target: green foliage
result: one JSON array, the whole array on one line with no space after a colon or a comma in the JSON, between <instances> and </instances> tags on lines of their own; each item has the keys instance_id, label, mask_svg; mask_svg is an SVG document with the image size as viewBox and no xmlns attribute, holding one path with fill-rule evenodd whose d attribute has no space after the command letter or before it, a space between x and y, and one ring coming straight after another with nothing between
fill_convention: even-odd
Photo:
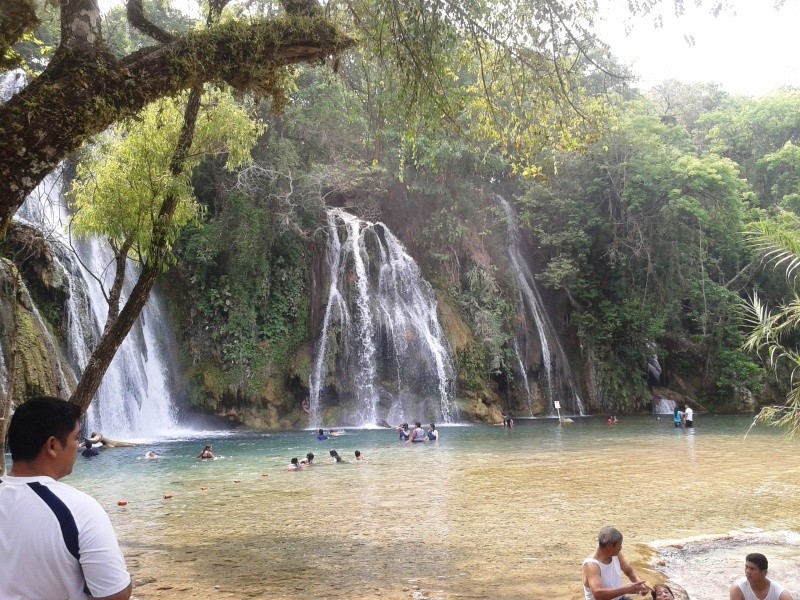
<instances>
[{"instance_id":1,"label":"green foliage","mask_svg":"<svg viewBox=\"0 0 800 600\"><path fill-rule=\"evenodd\" d=\"M192 191L190 178L193 169L207 156L227 156L227 169L236 168L249 159L249 153L262 129L229 95L219 92L207 92L189 155L183 164L181 175L174 177L170 167L183 120L184 98L162 100L148 107L138 118L119 123L89 158L79 164L72 194L76 209L73 224L76 233L84 236L97 235L106 237L115 249L130 246L135 258L146 260L149 255L153 227L165 198L173 193L179 200L171 225L169 243L173 241L179 229L198 216L198 208Z\"/></svg>"}]
</instances>

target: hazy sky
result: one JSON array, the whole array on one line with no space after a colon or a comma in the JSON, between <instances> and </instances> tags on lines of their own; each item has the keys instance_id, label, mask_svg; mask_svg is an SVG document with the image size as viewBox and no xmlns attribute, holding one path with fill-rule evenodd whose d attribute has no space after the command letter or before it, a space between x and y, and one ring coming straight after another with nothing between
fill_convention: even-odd
<instances>
[{"instance_id":1,"label":"hazy sky","mask_svg":"<svg viewBox=\"0 0 800 600\"><path fill-rule=\"evenodd\" d=\"M601 37L611 45L613 53L623 62L631 64L640 78L639 86L646 89L669 78L689 82L719 82L728 93L762 95L784 85L800 85L800 54L797 50L797 28L800 23L800 1L788 0L780 11L774 10L774 0L735 0L736 14L725 14L715 18L708 14L708 7L696 9L692 0L683 0L687 11L681 18L675 19L671 0L663 0L664 28L655 30L652 17L645 16L631 20L626 0L601 0L603 21L597 26ZM685 33L695 36L695 46L689 46L684 38ZM634 23L633 32L625 36L625 21Z\"/></svg>"}]
</instances>

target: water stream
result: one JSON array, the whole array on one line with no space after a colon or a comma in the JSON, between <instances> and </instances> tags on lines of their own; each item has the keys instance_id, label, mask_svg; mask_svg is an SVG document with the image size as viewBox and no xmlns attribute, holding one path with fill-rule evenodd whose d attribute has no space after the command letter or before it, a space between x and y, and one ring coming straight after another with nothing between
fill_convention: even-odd
<instances>
[{"instance_id":1,"label":"water stream","mask_svg":"<svg viewBox=\"0 0 800 600\"><path fill-rule=\"evenodd\" d=\"M542 379L547 392L551 416L557 412L555 402L559 401L566 412L581 415L585 414L575 377L557 332L551 322L532 273L520 249L519 233L514 212L509 202L499 194L496 199L503 209L507 223L508 255L519 287L521 303L524 307L523 313L526 318L522 332L527 336L528 318L533 321L534 326L541 351L542 364L544 371ZM527 371L523 366L522 375L530 405L530 390Z\"/></svg>"},{"instance_id":2,"label":"water stream","mask_svg":"<svg viewBox=\"0 0 800 600\"><path fill-rule=\"evenodd\" d=\"M168 326L168 321L157 293L152 293L138 323L120 347L107 372L87 415L87 426L90 431L99 431L113 439L138 439L174 435L178 430L175 409L170 388L169 353L174 352L174 337ZM52 174L28 197L15 218L39 229L53 247L56 264L61 267L68 283L69 295L66 308L67 324L67 357L76 376L81 373L103 328L108 310L101 283L109 290L113 277L114 260L110 248L95 238L83 242L70 239L68 232L69 221L62 192L62 176L59 170ZM127 291L131 288L139 271L131 262L128 266Z\"/></svg>"},{"instance_id":3,"label":"water stream","mask_svg":"<svg viewBox=\"0 0 800 600\"><path fill-rule=\"evenodd\" d=\"M337 401L336 424L374 426L380 418L395 423L417 419L447 423L457 420L453 386L455 371L451 351L438 321L436 301L432 288L422 277L418 267L399 241L384 224L364 221L340 209L329 209L328 214L328 234L327 257L330 282L322 329L310 378L310 426L314 429L323 425L325 405Z\"/></svg>"}]
</instances>

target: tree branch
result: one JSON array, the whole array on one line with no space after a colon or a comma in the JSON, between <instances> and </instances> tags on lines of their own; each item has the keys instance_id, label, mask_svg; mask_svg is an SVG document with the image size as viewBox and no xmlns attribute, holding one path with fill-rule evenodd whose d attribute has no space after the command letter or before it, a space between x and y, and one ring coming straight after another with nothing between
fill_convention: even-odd
<instances>
[{"instance_id":1,"label":"tree branch","mask_svg":"<svg viewBox=\"0 0 800 600\"><path fill-rule=\"evenodd\" d=\"M39 22L36 13L35 0L0 0L0 68L5 68L13 66L13 61L5 60L5 55L8 50L21 39L24 34L33 31Z\"/></svg>"},{"instance_id":2,"label":"tree branch","mask_svg":"<svg viewBox=\"0 0 800 600\"><path fill-rule=\"evenodd\" d=\"M323 18L288 17L247 23L231 21L207 30L188 33L171 43L145 48L120 60L98 45L91 52L60 50L46 70L0 109L0 236L4 232L11 218L27 196L55 166L88 139L121 118L134 115L150 102L207 82L225 82L237 89L265 95L278 93L281 88L281 68L287 65L321 60L353 45L354 41Z\"/></svg>"},{"instance_id":3,"label":"tree branch","mask_svg":"<svg viewBox=\"0 0 800 600\"><path fill-rule=\"evenodd\" d=\"M128 0L126 4L126 15L130 24L144 34L157 41L167 44L173 42L175 37L163 30L146 18L143 7L143 0Z\"/></svg>"}]
</instances>

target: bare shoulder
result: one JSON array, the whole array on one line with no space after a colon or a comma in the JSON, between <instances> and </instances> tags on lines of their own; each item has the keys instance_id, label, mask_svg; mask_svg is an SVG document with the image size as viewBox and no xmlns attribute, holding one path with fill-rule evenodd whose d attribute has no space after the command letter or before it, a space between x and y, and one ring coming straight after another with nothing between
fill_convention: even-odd
<instances>
[{"instance_id":1,"label":"bare shoulder","mask_svg":"<svg viewBox=\"0 0 800 600\"><path fill-rule=\"evenodd\" d=\"M779 600L793 600L793 598L791 594L788 590L784 590L779 596Z\"/></svg>"},{"instance_id":2,"label":"bare shoulder","mask_svg":"<svg viewBox=\"0 0 800 600\"><path fill-rule=\"evenodd\" d=\"M730 600L744 600L744 595L738 584L734 583L731 587L729 596ZM786 600L781 598L778 600ZM791 600L791 598L787 599Z\"/></svg>"}]
</instances>

